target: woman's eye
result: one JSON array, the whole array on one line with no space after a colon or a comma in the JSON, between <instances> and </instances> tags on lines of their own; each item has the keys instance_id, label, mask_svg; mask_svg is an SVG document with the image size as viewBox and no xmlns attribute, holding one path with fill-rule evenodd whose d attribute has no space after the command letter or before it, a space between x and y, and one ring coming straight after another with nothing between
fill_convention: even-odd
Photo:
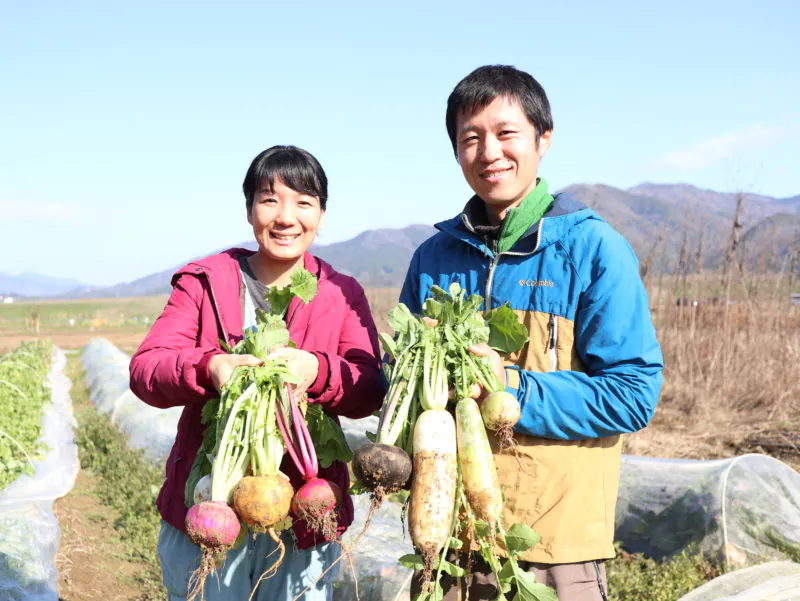
<instances>
[{"instance_id":1,"label":"woman's eye","mask_svg":"<svg viewBox=\"0 0 800 601\"><path fill-rule=\"evenodd\" d=\"M512 130L504 130L499 133L500 137L507 136L515 134L516 132Z\"/></svg>"}]
</instances>

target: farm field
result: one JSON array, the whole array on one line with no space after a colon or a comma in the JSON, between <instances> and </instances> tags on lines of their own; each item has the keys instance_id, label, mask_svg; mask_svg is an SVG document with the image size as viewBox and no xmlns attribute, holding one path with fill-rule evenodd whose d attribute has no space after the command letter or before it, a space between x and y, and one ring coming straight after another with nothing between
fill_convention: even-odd
<instances>
[{"instance_id":1,"label":"farm field","mask_svg":"<svg viewBox=\"0 0 800 601\"><path fill-rule=\"evenodd\" d=\"M168 296L146 297L57 301L51 300L18 302L0 305L0 353L13 349L22 341L41 339L51 340L53 344L63 349L79 349L90 339L96 337L108 338L127 353L136 348L165 305Z\"/></svg>"}]
</instances>

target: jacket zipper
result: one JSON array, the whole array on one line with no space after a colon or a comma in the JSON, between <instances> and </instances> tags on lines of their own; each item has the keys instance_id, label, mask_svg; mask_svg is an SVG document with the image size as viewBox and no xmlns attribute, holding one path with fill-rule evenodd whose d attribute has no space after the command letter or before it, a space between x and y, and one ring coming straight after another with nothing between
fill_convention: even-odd
<instances>
[{"instance_id":1,"label":"jacket zipper","mask_svg":"<svg viewBox=\"0 0 800 601\"><path fill-rule=\"evenodd\" d=\"M225 343L230 345L230 342L227 329L218 306L210 279L205 271L202 267L197 267L196 272L204 276L208 285L209 295L217 318L218 324L221 330L221 335L220 337Z\"/></svg>"},{"instance_id":2,"label":"jacket zipper","mask_svg":"<svg viewBox=\"0 0 800 601\"><path fill-rule=\"evenodd\" d=\"M492 249L493 255L490 259L487 277L485 299L485 311L491 311L491 289L493 281L493 277L495 268L501 256L498 253L498 246L497 240L493 240Z\"/></svg>"},{"instance_id":3,"label":"jacket zipper","mask_svg":"<svg viewBox=\"0 0 800 601\"><path fill-rule=\"evenodd\" d=\"M489 263L485 293L485 311L491 311L491 291L493 280L494 271L502 255L507 254L510 256L529 256L534 254L540 249L542 228L545 217L542 217L539 222L537 233L537 239L535 248L530 253L522 253L512 252L498 253L498 240L492 240L492 252L493 256L489 258ZM461 218L467 228L473 235L477 235L468 219Z\"/></svg>"},{"instance_id":4,"label":"jacket zipper","mask_svg":"<svg viewBox=\"0 0 800 601\"><path fill-rule=\"evenodd\" d=\"M558 371L557 358L557 351L558 321L556 315L551 314L549 318L549 354L551 367L551 371Z\"/></svg>"}]
</instances>

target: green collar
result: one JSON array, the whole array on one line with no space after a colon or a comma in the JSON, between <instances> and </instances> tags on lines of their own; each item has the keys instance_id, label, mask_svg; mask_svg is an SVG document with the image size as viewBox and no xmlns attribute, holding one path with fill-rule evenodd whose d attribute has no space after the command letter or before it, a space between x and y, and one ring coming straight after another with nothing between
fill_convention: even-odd
<instances>
[{"instance_id":1,"label":"green collar","mask_svg":"<svg viewBox=\"0 0 800 601\"><path fill-rule=\"evenodd\" d=\"M498 252L502 253L510 250L529 228L540 220L553 203L553 196L547 193L548 187L545 179L539 178L537 185L523 200L518 206L508 210L502 224L498 240Z\"/></svg>"}]
</instances>

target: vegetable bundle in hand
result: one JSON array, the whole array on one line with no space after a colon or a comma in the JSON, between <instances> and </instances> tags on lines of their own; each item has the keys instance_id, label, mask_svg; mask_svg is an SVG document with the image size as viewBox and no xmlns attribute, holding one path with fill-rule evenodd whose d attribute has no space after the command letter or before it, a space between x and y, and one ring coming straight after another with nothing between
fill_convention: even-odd
<instances>
[{"instance_id":1,"label":"vegetable bundle in hand","mask_svg":"<svg viewBox=\"0 0 800 601\"><path fill-rule=\"evenodd\" d=\"M545 586L535 583L517 565L515 555L539 540L528 526L512 525L514 545L509 546L502 524L502 496L484 422L498 433L501 447L513 444L513 426L519 418L519 405L515 397L505 392L487 357L475 355L470 349L483 343L505 354L520 350L529 338L527 330L507 304L482 315L479 311L484 299L478 295L467 296L458 283L450 285L448 292L437 286L431 288L432 297L423 304L422 315L414 315L402 303L389 313L389 323L396 336L381 335L382 344L391 361L386 367L389 389L374 444L360 448L354 460L354 471L361 484L373 491L373 507L386 493L405 486L413 459L409 516L412 541L419 554L400 559L406 566L423 569L424 593L421 598L440 599L442 592L439 581L443 570L459 578L465 571L445 559L449 550L461 548L460 536L471 540L482 553L496 575L501 590L507 592L512 584L535 592L524 599L547 599ZM509 555L505 569L496 554L494 543L498 532ZM448 409L453 409L448 392L455 392L455 420ZM488 392L480 409L474 398ZM433 582L429 582L434 569L437 573Z\"/></svg>"},{"instance_id":2,"label":"vegetable bundle in hand","mask_svg":"<svg viewBox=\"0 0 800 601\"><path fill-rule=\"evenodd\" d=\"M280 550L279 557L261 578L273 575L285 556L284 544L276 531L289 525L290 509L304 507L302 500L295 499L306 487L295 493L287 476L279 471L284 454L287 449L304 477L316 476L318 462L315 444L323 439L327 466L335 459L347 461L351 455L338 425L317 406L308 406L308 426L292 394L291 386L301 380L289 372L288 363L282 358L266 358L274 349L292 344L284 318L292 299L297 296L307 303L316 295L317 279L304 269L293 273L290 285L283 289L271 289L267 294L270 312L256 310L257 326L246 332L243 339L233 348L225 347L230 353L254 355L264 361L258 366L237 366L223 388L219 398L208 401L202 409L202 421L206 429L185 488L185 498L189 511L186 518L187 533L203 552L200 566L190 579L190 599L202 596L205 579L214 569L215 561L234 545L240 532L240 520L253 532L269 534ZM336 534L335 508L342 500L338 495L318 517L312 510L294 512L296 516L305 519L323 535ZM210 498L204 497L203 490L210 491ZM315 478L317 489L321 487L320 479ZM337 487L329 482L332 491Z\"/></svg>"}]
</instances>

